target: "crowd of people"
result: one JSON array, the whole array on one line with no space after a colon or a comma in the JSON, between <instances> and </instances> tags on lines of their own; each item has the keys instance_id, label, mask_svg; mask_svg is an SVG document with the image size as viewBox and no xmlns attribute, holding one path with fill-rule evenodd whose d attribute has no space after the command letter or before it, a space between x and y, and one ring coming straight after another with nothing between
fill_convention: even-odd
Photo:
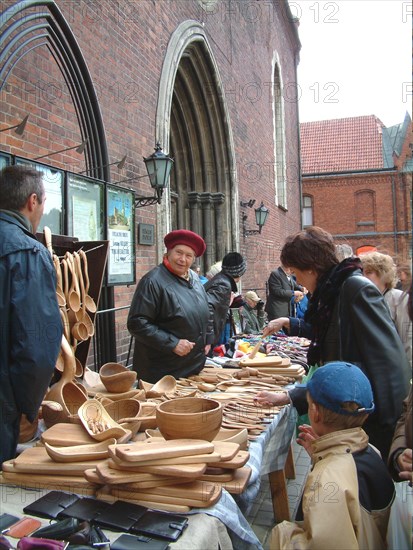
<instances>
[{"instance_id":1,"label":"crowd of people","mask_svg":"<svg viewBox=\"0 0 413 550\"><path fill-rule=\"evenodd\" d=\"M162 262L143 276L137 285L129 311L127 326L135 341L133 367L140 379L154 383L168 373L178 379L199 373L217 346L227 343L231 336L231 310L238 307L242 320L242 333L266 337L283 331L286 335L306 337L311 341L306 360L315 372L308 381L284 392L260 391L255 398L257 405L293 405L299 414L308 413L310 424L301 426L298 441L309 451L314 465L303 494L301 523L283 522L274 529L271 548L385 548L386 533L394 492L393 480L412 482L411 381L411 349L412 289L407 265L398 271L391 257L376 251L357 258L349 246L337 246L329 233L318 227L309 227L288 237L281 250L280 266L269 274L266 301L254 289L240 294L240 281L248 268L246 259L237 251L230 251L202 276L197 262L206 250L205 240L199 235L186 229L171 230L164 238L165 252ZM50 252L34 237L44 210L45 191L40 173L29 168L14 166L3 169L0 174L0 262L2 342L0 353L0 409L1 462L15 456L22 414L31 421L35 418L52 377L62 338L62 324L56 297L56 276ZM329 483L333 489L332 501L317 497L316 491L325 491Z\"/></svg>"}]
</instances>

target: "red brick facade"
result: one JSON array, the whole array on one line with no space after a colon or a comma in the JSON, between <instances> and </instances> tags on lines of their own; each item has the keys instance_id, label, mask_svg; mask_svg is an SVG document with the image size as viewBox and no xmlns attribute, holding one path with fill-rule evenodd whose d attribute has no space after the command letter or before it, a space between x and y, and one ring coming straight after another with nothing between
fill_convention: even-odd
<instances>
[{"instance_id":1,"label":"red brick facade","mask_svg":"<svg viewBox=\"0 0 413 550\"><path fill-rule=\"evenodd\" d=\"M146 171L141 158L152 153L156 139L169 136L169 112L159 112L164 75L173 73L174 67L166 67L173 44L179 52L178 30L189 21L191 32L197 37L187 44L196 53L205 52L205 66L189 67L184 75L205 72L198 93L208 108L215 101L220 104L223 131L209 127L211 119L206 111L203 120L188 120L184 123L191 130L194 126L198 135L209 131L213 148L215 139L225 145L231 162L225 165L228 192L224 199L225 234L219 236L224 251L239 249L248 259L248 270L243 280L244 288L263 288L270 272L278 263L279 251L286 236L300 228L300 198L298 150L298 117L296 97L296 69L300 47L296 27L286 1L246 2L191 0L116 0L57 0L53 4L34 5L29 1L17 3L19 9L13 13L14 0L2 2L1 24L8 29L13 22L21 21L7 37L16 43L3 59L0 128L16 125L26 114L30 115L23 137L9 131L0 133L0 151L31 159L87 141L86 153L78 155L74 150L42 159L51 166L77 173L90 168L93 176L111 182L143 175ZM136 246L136 280L159 261L163 250L162 236L172 225L166 197L160 207L152 206L136 209L136 222L154 224L155 246ZM279 208L275 198L274 163L274 97L273 84L275 63L280 71L288 209ZM256 199L256 208L262 200L271 213L261 235L242 238L240 200ZM115 306L129 306L134 290L134 285L115 287ZM151 195L148 178L128 182L140 195ZM202 176L204 151L197 150L191 155L200 159L197 167ZM256 229L253 209L247 209L249 229ZM187 152L178 150L178 138L174 135L176 158L185 159ZM214 191L221 184L207 179L205 191ZM128 160L121 171L115 165L126 154ZM183 67L191 52L176 60ZM215 96L210 98L207 83L215 88ZM120 332L124 333L124 317L119 322ZM170 143L163 142L164 151L168 152ZM165 97L173 94L173 82ZM177 182L184 187L193 183ZM188 208L185 204L182 209L186 216Z\"/></svg>"},{"instance_id":2,"label":"red brick facade","mask_svg":"<svg viewBox=\"0 0 413 550\"><path fill-rule=\"evenodd\" d=\"M411 222L411 195L412 185L411 162L411 118L407 115L406 120L396 129L386 129L376 117L362 117L302 124L301 129L303 174L303 196L311 199L313 210L313 224L324 228L334 236L337 242L345 242L351 245L354 251L363 246L374 246L380 251L391 255L397 260L411 258L412 229Z\"/></svg>"}]
</instances>

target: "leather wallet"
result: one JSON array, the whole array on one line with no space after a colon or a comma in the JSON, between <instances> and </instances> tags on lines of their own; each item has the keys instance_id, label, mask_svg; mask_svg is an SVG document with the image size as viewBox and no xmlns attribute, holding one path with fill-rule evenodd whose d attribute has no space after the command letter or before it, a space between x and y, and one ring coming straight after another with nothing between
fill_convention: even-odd
<instances>
[{"instance_id":1,"label":"leather wallet","mask_svg":"<svg viewBox=\"0 0 413 550\"><path fill-rule=\"evenodd\" d=\"M94 521L94 523L101 527L112 531L127 532L139 519L147 510L147 507L119 500L113 503L98 516Z\"/></svg>"},{"instance_id":2,"label":"leather wallet","mask_svg":"<svg viewBox=\"0 0 413 550\"><path fill-rule=\"evenodd\" d=\"M136 534L143 534L153 537L166 539L169 541L176 541L182 534L188 523L188 518L181 516L157 511L147 510L131 528L129 532Z\"/></svg>"},{"instance_id":3,"label":"leather wallet","mask_svg":"<svg viewBox=\"0 0 413 550\"><path fill-rule=\"evenodd\" d=\"M41 522L34 518L27 517L23 517L17 522L12 525L5 533L8 536L15 538L20 538L28 536L41 526Z\"/></svg>"},{"instance_id":4,"label":"leather wallet","mask_svg":"<svg viewBox=\"0 0 413 550\"><path fill-rule=\"evenodd\" d=\"M23 512L27 514L43 518L52 519L56 519L61 512L70 505L79 500L78 496L74 494L66 493L62 491L51 491L24 508L23 507Z\"/></svg>"},{"instance_id":5,"label":"leather wallet","mask_svg":"<svg viewBox=\"0 0 413 550\"><path fill-rule=\"evenodd\" d=\"M145 550L166 550L169 548L169 544L167 541L157 540L152 539L148 537L142 536L136 536L128 534L123 534L111 544L111 550L134 550L138 549Z\"/></svg>"},{"instance_id":6,"label":"leather wallet","mask_svg":"<svg viewBox=\"0 0 413 550\"><path fill-rule=\"evenodd\" d=\"M12 525L19 521L19 517L13 515L8 513L2 513L0 516L0 531L1 533L7 529Z\"/></svg>"},{"instance_id":7,"label":"leather wallet","mask_svg":"<svg viewBox=\"0 0 413 550\"><path fill-rule=\"evenodd\" d=\"M30 550L34 549L43 550L63 550L67 547L67 543L63 541L51 540L37 538L31 537L25 537L20 539L17 546L17 550Z\"/></svg>"},{"instance_id":8,"label":"leather wallet","mask_svg":"<svg viewBox=\"0 0 413 550\"><path fill-rule=\"evenodd\" d=\"M78 499L78 500L63 510L59 515L59 519L70 517L76 518L82 521L86 521L91 522L100 514L107 508L111 505L110 503L92 498L84 497Z\"/></svg>"}]
</instances>

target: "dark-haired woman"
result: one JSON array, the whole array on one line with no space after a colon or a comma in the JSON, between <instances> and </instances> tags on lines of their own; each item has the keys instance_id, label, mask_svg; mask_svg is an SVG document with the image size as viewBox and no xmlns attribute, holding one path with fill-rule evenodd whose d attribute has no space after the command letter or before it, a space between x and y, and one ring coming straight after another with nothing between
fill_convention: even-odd
<instances>
[{"instance_id":1,"label":"dark-haired woman","mask_svg":"<svg viewBox=\"0 0 413 550\"><path fill-rule=\"evenodd\" d=\"M403 400L408 393L407 366L403 347L380 291L362 273L360 259L351 257L339 262L336 256L335 246L331 235L319 227L309 227L287 238L281 253L281 262L292 270L300 284L306 287L312 295L304 319L284 318L272 320L264 330L264 336L277 332L283 327L290 335L305 336L311 339L307 360L310 365L322 365L331 361L341 360L358 365L368 377L373 387L376 409L364 427L371 441L379 450L386 461L396 422L401 413ZM306 412L305 388L298 387L285 394L272 394L268 392L259 392L256 398L259 403L283 404L291 401L301 415Z\"/></svg>"}]
</instances>

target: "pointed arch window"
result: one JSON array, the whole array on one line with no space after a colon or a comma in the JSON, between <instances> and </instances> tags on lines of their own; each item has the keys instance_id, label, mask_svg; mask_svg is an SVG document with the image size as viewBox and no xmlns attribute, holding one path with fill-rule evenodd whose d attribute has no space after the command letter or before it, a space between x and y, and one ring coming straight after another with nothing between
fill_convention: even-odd
<instances>
[{"instance_id":1,"label":"pointed arch window","mask_svg":"<svg viewBox=\"0 0 413 550\"><path fill-rule=\"evenodd\" d=\"M273 107L274 117L274 146L275 168L274 172L275 176L276 192L276 200L279 206L286 209L287 207L286 169L285 162L285 133L284 114L282 90L282 84L280 70L277 63L274 69L274 103Z\"/></svg>"}]
</instances>

